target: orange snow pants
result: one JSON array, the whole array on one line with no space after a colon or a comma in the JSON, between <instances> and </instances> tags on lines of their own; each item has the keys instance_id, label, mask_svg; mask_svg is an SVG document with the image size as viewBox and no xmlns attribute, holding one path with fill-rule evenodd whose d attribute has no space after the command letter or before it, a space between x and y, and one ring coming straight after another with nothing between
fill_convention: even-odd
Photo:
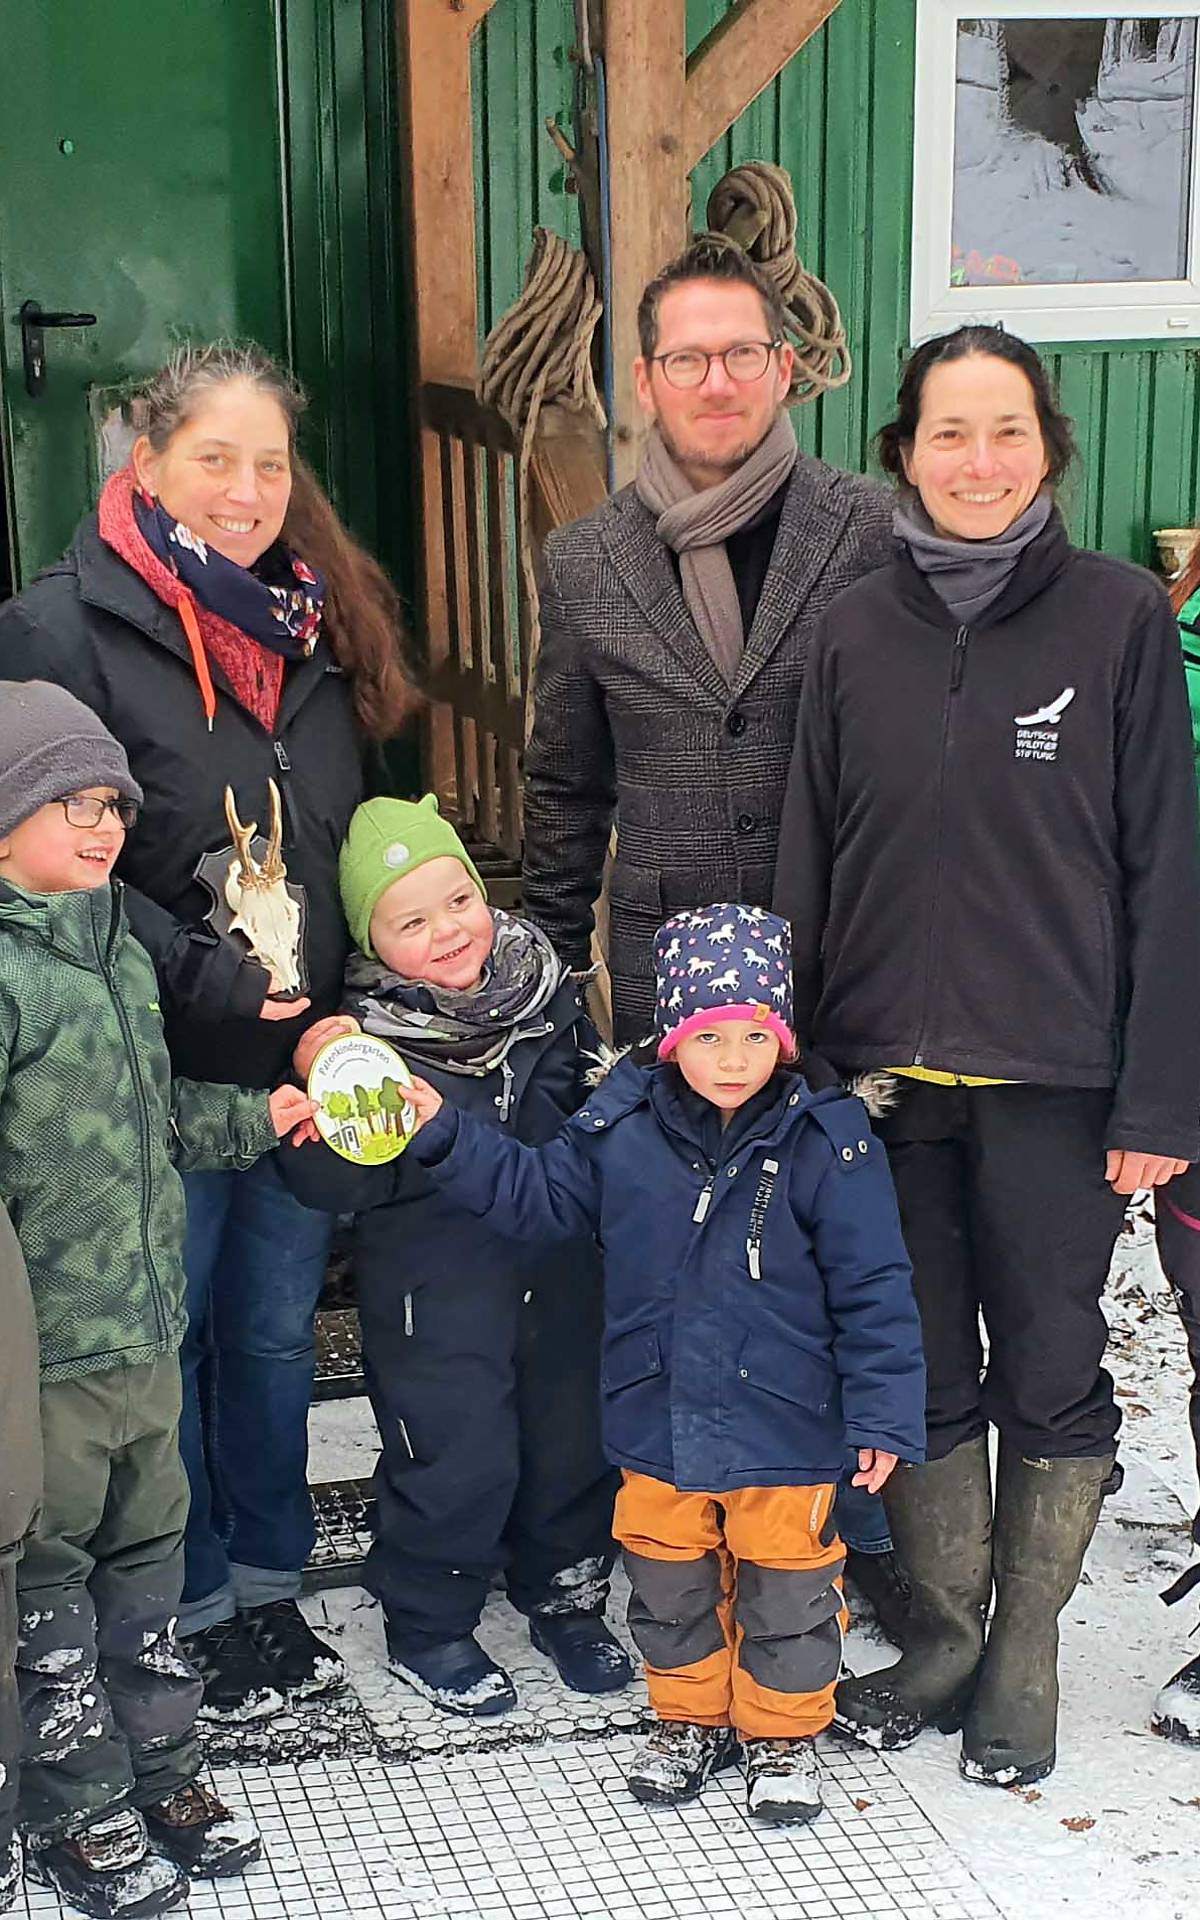
<instances>
[{"instance_id":1,"label":"orange snow pants","mask_svg":"<svg viewBox=\"0 0 1200 1920\"><path fill-rule=\"evenodd\" d=\"M847 1617L840 1587L845 1550L830 1520L835 1486L746 1488L720 1494L680 1492L668 1483L625 1470L615 1506L614 1533L621 1545L632 1589L627 1620L644 1662L651 1705L658 1718L734 1728L746 1737L793 1738L817 1734L831 1722Z\"/></svg>"}]
</instances>

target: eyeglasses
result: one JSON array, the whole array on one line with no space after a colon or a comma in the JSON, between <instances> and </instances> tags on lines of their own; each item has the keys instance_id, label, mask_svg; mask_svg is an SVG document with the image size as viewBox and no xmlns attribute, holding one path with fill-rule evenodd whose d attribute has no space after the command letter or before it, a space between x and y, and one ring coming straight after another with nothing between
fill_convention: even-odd
<instances>
[{"instance_id":1,"label":"eyeglasses","mask_svg":"<svg viewBox=\"0 0 1200 1920\"><path fill-rule=\"evenodd\" d=\"M139 814L138 803L125 797L105 798L83 794L73 794L61 800L68 823L77 828L92 829L100 824L106 811L112 811L124 829L130 829L136 824Z\"/></svg>"},{"instance_id":2,"label":"eyeglasses","mask_svg":"<svg viewBox=\"0 0 1200 1920\"><path fill-rule=\"evenodd\" d=\"M769 342L752 341L735 344L720 352L710 353L695 349L682 349L651 356L651 361L660 364L667 383L678 390L699 388L707 380L712 362L719 359L729 379L738 384L752 384L766 373L772 353L783 344L779 338Z\"/></svg>"}]
</instances>

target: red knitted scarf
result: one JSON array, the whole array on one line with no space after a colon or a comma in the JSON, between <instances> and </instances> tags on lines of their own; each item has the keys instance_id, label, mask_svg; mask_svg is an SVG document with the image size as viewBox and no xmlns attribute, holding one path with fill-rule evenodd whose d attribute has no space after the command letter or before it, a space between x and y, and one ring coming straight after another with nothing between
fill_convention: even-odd
<instances>
[{"instance_id":1,"label":"red knitted scarf","mask_svg":"<svg viewBox=\"0 0 1200 1920\"><path fill-rule=\"evenodd\" d=\"M208 657L217 665L238 700L266 729L273 732L282 690L285 661L238 628L204 608L149 548L135 522L132 500L135 483L132 468L126 467L109 479L102 492L98 512L100 534L105 543L136 572L162 602L178 612L187 635L207 716L211 727L215 712L215 701L207 666Z\"/></svg>"}]
</instances>

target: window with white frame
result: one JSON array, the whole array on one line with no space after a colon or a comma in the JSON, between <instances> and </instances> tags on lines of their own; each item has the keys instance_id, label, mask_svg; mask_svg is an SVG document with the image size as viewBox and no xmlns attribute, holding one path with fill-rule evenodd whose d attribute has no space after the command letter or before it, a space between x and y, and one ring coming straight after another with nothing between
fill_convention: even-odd
<instances>
[{"instance_id":1,"label":"window with white frame","mask_svg":"<svg viewBox=\"0 0 1200 1920\"><path fill-rule=\"evenodd\" d=\"M996 321L1034 341L1200 338L1200 132L1197 125L1200 0L1178 0L1170 12L1135 3L1116 13L1090 0L1010 0L990 11L945 0L918 0L911 327L914 342L974 319Z\"/></svg>"}]
</instances>

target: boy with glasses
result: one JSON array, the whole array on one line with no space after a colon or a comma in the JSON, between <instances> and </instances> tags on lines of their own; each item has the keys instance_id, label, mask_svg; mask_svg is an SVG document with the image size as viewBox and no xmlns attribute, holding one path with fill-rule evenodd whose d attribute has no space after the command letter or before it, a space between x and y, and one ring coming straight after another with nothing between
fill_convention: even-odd
<instances>
[{"instance_id":1,"label":"boy with glasses","mask_svg":"<svg viewBox=\"0 0 1200 1920\"><path fill-rule=\"evenodd\" d=\"M259 1856L259 1835L196 1782L201 1762L193 1728L202 1685L175 1642L188 1490L178 1451L180 1380L177 1352L184 1322L183 1193L176 1166L250 1165L314 1110L294 1086L268 1094L171 1079L151 960L129 933L112 869L143 798L122 748L93 713L57 685L0 682L0 1187L28 1268L40 1348L40 1421L44 1460L44 1504L18 1570L17 1681L24 1735L18 1812L34 1873L85 1914L150 1916L187 1900L189 1879L239 1873Z\"/></svg>"}]
</instances>

